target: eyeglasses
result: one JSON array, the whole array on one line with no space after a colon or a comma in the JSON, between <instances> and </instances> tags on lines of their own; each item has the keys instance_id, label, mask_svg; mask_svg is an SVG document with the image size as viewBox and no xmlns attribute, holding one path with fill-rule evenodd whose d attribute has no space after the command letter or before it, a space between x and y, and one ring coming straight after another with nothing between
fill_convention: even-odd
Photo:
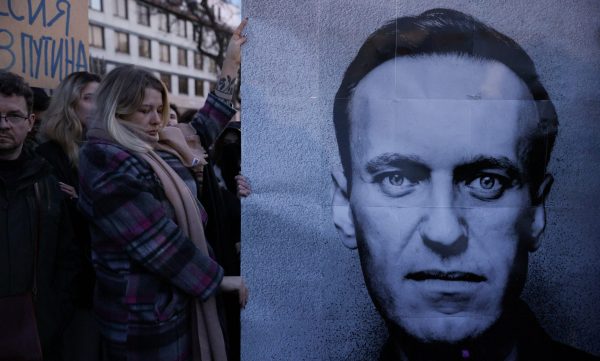
<instances>
[{"instance_id":1,"label":"eyeglasses","mask_svg":"<svg viewBox=\"0 0 600 361\"><path fill-rule=\"evenodd\" d=\"M5 118L7 122L13 125L15 125L26 119L30 117L12 113L7 114L5 113L0 113L0 119Z\"/></svg>"}]
</instances>

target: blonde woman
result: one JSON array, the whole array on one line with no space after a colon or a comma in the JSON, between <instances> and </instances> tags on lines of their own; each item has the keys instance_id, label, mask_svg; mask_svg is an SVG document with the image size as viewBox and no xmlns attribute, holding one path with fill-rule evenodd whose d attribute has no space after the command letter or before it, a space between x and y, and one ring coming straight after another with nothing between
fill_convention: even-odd
<instances>
[{"instance_id":1,"label":"blonde woman","mask_svg":"<svg viewBox=\"0 0 600 361\"><path fill-rule=\"evenodd\" d=\"M78 180L77 169L79 148L85 134L85 130L93 114L94 104L93 97L101 79L98 75L86 72L75 72L66 77L60 84L53 94L38 136L43 143L38 147L38 152L52 164L59 178L61 190L72 199L77 198L77 188Z\"/></svg>"},{"instance_id":2,"label":"blonde woman","mask_svg":"<svg viewBox=\"0 0 600 361\"><path fill-rule=\"evenodd\" d=\"M89 226L87 221L78 210L76 205L78 194L78 152L94 110L94 94L101 80L98 75L86 72L76 72L67 76L54 92L44 118L38 136L43 143L38 146L37 152L52 165L61 190L68 198L67 202L74 235L80 250L79 269L78 275L73 284L73 289L75 312L71 323L65 332L65 344L63 357L66 361L83 359L93 361L98 359L99 351L99 334L91 312L95 276L91 261Z\"/></svg>"},{"instance_id":3,"label":"blonde woman","mask_svg":"<svg viewBox=\"0 0 600 361\"><path fill-rule=\"evenodd\" d=\"M169 107L166 88L152 73L133 66L122 66L111 71L100 84L96 97L97 115L93 128L88 131L88 140L80 152L80 183L79 206L91 223L93 258L97 279L94 306L103 341L103 357L107 360L206 360L227 361L226 347L216 307L215 294L219 291L237 291L242 308L247 301L247 290L240 277L224 277L222 268L212 257L205 239L200 208L185 182L154 150L159 147L160 135L168 121ZM233 110L219 96L212 95L199 113L197 122L221 122L221 118L233 114ZM237 46L237 53L245 39L238 31L229 46ZM225 114L220 109L229 109Z\"/></svg>"}]
</instances>

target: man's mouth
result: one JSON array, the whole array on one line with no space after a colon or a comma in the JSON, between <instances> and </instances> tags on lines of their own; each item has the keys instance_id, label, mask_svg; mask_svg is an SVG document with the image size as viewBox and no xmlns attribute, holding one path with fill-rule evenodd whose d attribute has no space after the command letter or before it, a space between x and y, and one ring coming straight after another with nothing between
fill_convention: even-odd
<instances>
[{"instance_id":1,"label":"man's mouth","mask_svg":"<svg viewBox=\"0 0 600 361\"><path fill-rule=\"evenodd\" d=\"M481 275L469 272L453 271L447 272L436 270L425 270L421 271L409 273L404 277L407 279L416 281L439 280L444 281L467 282L484 282L488 279Z\"/></svg>"}]
</instances>

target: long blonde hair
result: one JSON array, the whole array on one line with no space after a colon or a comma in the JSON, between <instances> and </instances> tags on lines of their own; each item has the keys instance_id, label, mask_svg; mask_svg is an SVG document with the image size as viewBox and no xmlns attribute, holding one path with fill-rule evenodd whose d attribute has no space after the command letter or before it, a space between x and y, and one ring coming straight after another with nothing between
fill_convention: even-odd
<instances>
[{"instance_id":1,"label":"long blonde hair","mask_svg":"<svg viewBox=\"0 0 600 361\"><path fill-rule=\"evenodd\" d=\"M59 144L73 166L77 168L78 162L78 153L80 144L83 138L83 125L76 113L76 108L80 99L82 91L90 83L95 82L99 83L101 79L98 75L86 72L74 72L67 76L60 84L53 94L44 118L41 125L40 134L41 140L52 140Z\"/></svg>"},{"instance_id":2,"label":"long blonde hair","mask_svg":"<svg viewBox=\"0 0 600 361\"><path fill-rule=\"evenodd\" d=\"M152 147L120 123L137 111L143 103L146 88L155 89L161 93L163 104L161 117L163 127L167 124L169 113L169 106L167 90L164 84L150 72L132 65L126 65L115 68L103 79L96 93L96 102L97 116L92 127L104 130L117 143L132 151L144 153L150 151Z\"/></svg>"}]
</instances>

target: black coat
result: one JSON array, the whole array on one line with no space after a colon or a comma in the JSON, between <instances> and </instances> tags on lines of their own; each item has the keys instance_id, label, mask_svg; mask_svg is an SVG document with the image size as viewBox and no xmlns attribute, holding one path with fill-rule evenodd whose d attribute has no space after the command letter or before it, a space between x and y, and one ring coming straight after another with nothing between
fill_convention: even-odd
<instances>
[{"instance_id":1,"label":"black coat","mask_svg":"<svg viewBox=\"0 0 600 361\"><path fill-rule=\"evenodd\" d=\"M70 319L73 310L71 300L72 282L79 269L78 250L73 238L66 202L48 163L32 152L24 152L17 161L7 162L0 162L0 256L0 297L20 294L31 290L33 280L34 236L39 226L39 244L37 268L37 295L34 300L39 333L45 360L55 359L60 352L62 331ZM40 191L40 222L38 223L38 208L34 188L37 181Z\"/></svg>"},{"instance_id":2,"label":"black coat","mask_svg":"<svg viewBox=\"0 0 600 361\"><path fill-rule=\"evenodd\" d=\"M74 283L73 295L75 305L79 307L91 309L95 282L95 274L91 259L91 250L89 224L87 220L81 213L77 207L77 199L67 199L67 207L71 221L72 221L74 237L80 250L81 268ZM58 143L51 141L47 141L37 147L36 151L41 156L52 166L54 175L56 176L57 180L72 186L79 192L79 186L78 171L71 163L69 159Z\"/></svg>"}]
</instances>

